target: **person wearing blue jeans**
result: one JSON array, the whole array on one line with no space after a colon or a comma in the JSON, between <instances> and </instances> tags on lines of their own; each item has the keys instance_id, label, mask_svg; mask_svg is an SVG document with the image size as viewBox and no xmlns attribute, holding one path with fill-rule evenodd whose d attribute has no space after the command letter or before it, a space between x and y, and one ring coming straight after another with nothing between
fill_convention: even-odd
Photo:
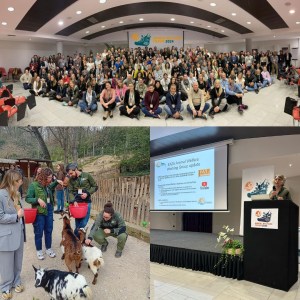
<instances>
[{"instance_id":1,"label":"person wearing blue jeans","mask_svg":"<svg viewBox=\"0 0 300 300\"><path fill-rule=\"evenodd\" d=\"M55 190L56 190L57 209L54 213L59 213L63 212L64 208L64 193L63 186L59 184L60 185L57 185ZM64 180L66 176L63 164L58 164L57 167L57 173L56 178L59 180L64 181Z\"/></svg>"},{"instance_id":2,"label":"person wearing blue jeans","mask_svg":"<svg viewBox=\"0 0 300 300\"><path fill-rule=\"evenodd\" d=\"M259 92L259 91L257 83L257 79L255 75L251 73L251 71L252 70L248 69L245 78L245 89L248 91L255 91L257 95Z\"/></svg>"},{"instance_id":3,"label":"person wearing blue jeans","mask_svg":"<svg viewBox=\"0 0 300 300\"><path fill-rule=\"evenodd\" d=\"M183 120L181 113L184 109L184 108L181 102L181 96L180 94L176 92L176 86L175 84L171 84L170 88L170 92L166 94L166 106L165 104L164 109L166 112L166 119L173 117L174 119L178 119Z\"/></svg>"},{"instance_id":4,"label":"person wearing blue jeans","mask_svg":"<svg viewBox=\"0 0 300 300\"><path fill-rule=\"evenodd\" d=\"M258 88L264 88L268 85L268 81L264 79L261 73L260 69L258 69L255 71L255 75L257 79L257 83L256 81Z\"/></svg>"},{"instance_id":5,"label":"person wearing blue jeans","mask_svg":"<svg viewBox=\"0 0 300 300\"><path fill-rule=\"evenodd\" d=\"M91 84L88 84L87 87L87 91L83 93L83 98L79 102L80 111L88 114L91 116L92 116L94 112L98 109L96 96L96 92L92 90L92 88Z\"/></svg>"},{"instance_id":6,"label":"person wearing blue jeans","mask_svg":"<svg viewBox=\"0 0 300 300\"><path fill-rule=\"evenodd\" d=\"M75 218L75 222L76 226L74 233L79 238L78 229L85 227L87 224L90 216L91 204L91 195L98 190L98 186L92 176L88 173L82 172L78 170L78 165L75 163L71 163L66 167L66 171L68 174L69 178L68 191L69 189L70 204L74 204L74 206L78 206L78 203L88 203L88 211L85 217L79 219Z\"/></svg>"},{"instance_id":7,"label":"person wearing blue jeans","mask_svg":"<svg viewBox=\"0 0 300 300\"><path fill-rule=\"evenodd\" d=\"M38 259L42 260L45 258L42 249L42 243L43 233L45 236L45 240L46 252L49 257L53 258L56 256L55 252L51 249L52 243L53 219L54 196L53 196L55 187L59 184L63 185L63 182L60 180L53 180L53 174L51 169L47 168L42 168L40 173L37 175L36 180L31 183L28 189L26 197L26 202L30 203L32 207L37 209L37 214L35 222L33 223L35 239L35 243L37 254Z\"/></svg>"}]
</instances>

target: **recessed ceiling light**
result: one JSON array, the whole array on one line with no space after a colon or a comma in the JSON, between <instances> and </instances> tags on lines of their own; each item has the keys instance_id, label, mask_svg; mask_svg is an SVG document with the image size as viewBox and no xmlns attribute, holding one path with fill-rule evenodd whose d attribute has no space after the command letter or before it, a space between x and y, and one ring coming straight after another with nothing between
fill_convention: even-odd
<instances>
[{"instance_id":1,"label":"recessed ceiling light","mask_svg":"<svg viewBox=\"0 0 300 300\"><path fill-rule=\"evenodd\" d=\"M209 25L206 27L210 28L212 26Z\"/></svg>"},{"instance_id":2,"label":"recessed ceiling light","mask_svg":"<svg viewBox=\"0 0 300 300\"><path fill-rule=\"evenodd\" d=\"M89 31L84 32L87 34L91 32Z\"/></svg>"},{"instance_id":3,"label":"recessed ceiling light","mask_svg":"<svg viewBox=\"0 0 300 300\"><path fill-rule=\"evenodd\" d=\"M169 20L174 21L175 21L175 18L172 18Z\"/></svg>"},{"instance_id":4,"label":"recessed ceiling light","mask_svg":"<svg viewBox=\"0 0 300 300\"><path fill-rule=\"evenodd\" d=\"M272 36L275 38L276 38L276 35Z\"/></svg>"},{"instance_id":5,"label":"recessed ceiling light","mask_svg":"<svg viewBox=\"0 0 300 300\"><path fill-rule=\"evenodd\" d=\"M192 24L194 24L194 21L189 22Z\"/></svg>"},{"instance_id":6,"label":"recessed ceiling light","mask_svg":"<svg viewBox=\"0 0 300 300\"><path fill-rule=\"evenodd\" d=\"M125 22L123 21L118 22L121 24L122 24Z\"/></svg>"},{"instance_id":7,"label":"recessed ceiling light","mask_svg":"<svg viewBox=\"0 0 300 300\"><path fill-rule=\"evenodd\" d=\"M246 23L250 25L252 23L249 21Z\"/></svg>"},{"instance_id":8,"label":"recessed ceiling light","mask_svg":"<svg viewBox=\"0 0 300 300\"><path fill-rule=\"evenodd\" d=\"M61 26L65 23L63 21L59 21L58 24L60 26Z\"/></svg>"},{"instance_id":9,"label":"recessed ceiling light","mask_svg":"<svg viewBox=\"0 0 300 300\"><path fill-rule=\"evenodd\" d=\"M30 41L33 39L29 38Z\"/></svg>"},{"instance_id":10,"label":"recessed ceiling light","mask_svg":"<svg viewBox=\"0 0 300 300\"><path fill-rule=\"evenodd\" d=\"M216 3L210 3L210 6L215 7L216 5Z\"/></svg>"},{"instance_id":11,"label":"recessed ceiling light","mask_svg":"<svg viewBox=\"0 0 300 300\"><path fill-rule=\"evenodd\" d=\"M297 21L296 24L299 25L300 23L300 21Z\"/></svg>"},{"instance_id":12,"label":"recessed ceiling light","mask_svg":"<svg viewBox=\"0 0 300 300\"><path fill-rule=\"evenodd\" d=\"M232 16L236 16L237 14L236 13L232 13Z\"/></svg>"},{"instance_id":13,"label":"recessed ceiling light","mask_svg":"<svg viewBox=\"0 0 300 300\"><path fill-rule=\"evenodd\" d=\"M292 167L294 165L290 164L289 163L289 167Z\"/></svg>"},{"instance_id":14,"label":"recessed ceiling light","mask_svg":"<svg viewBox=\"0 0 300 300\"><path fill-rule=\"evenodd\" d=\"M102 4L106 3L106 0L100 0L99 2Z\"/></svg>"},{"instance_id":15,"label":"recessed ceiling light","mask_svg":"<svg viewBox=\"0 0 300 300\"><path fill-rule=\"evenodd\" d=\"M82 12L83 11L78 10L77 12L76 10L76 14L80 15Z\"/></svg>"},{"instance_id":16,"label":"recessed ceiling light","mask_svg":"<svg viewBox=\"0 0 300 300\"><path fill-rule=\"evenodd\" d=\"M2 22L1 24L5 26L7 25L7 22Z\"/></svg>"},{"instance_id":17,"label":"recessed ceiling light","mask_svg":"<svg viewBox=\"0 0 300 300\"><path fill-rule=\"evenodd\" d=\"M144 19L142 18L140 18L139 21L144 21Z\"/></svg>"},{"instance_id":18,"label":"recessed ceiling light","mask_svg":"<svg viewBox=\"0 0 300 300\"><path fill-rule=\"evenodd\" d=\"M222 33L226 32L224 31L226 30L221 30Z\"/></svg>"},{"instance_id":19,"label":"recessed ceiling light","mask_svg":"<svg viewBox=\"0 0 300 300\"><path fill-rule=\"evenodd\" d=\"M101 28L105 28L107 26L103 25L102 24Z\"/></svg>"},{"instance_id":20,"label":"recessed ceiling light","mask_svg":"<svg viewBox=\"0 0 300 300\"><path fill-rule=\"evenodd\" d=\"M290 14L294 14L295 12L295 10L290 10L289 12Z\"/></svg>"},{"instance_id":21,"label":"recessed ceiling light","mask_svg":"<svg viewBox=\"0 0 300 300\"><path fill-rule=\"evenodd\" d=\"M13 12L14 10L14 8L12 7L8 7L8 11Z\"/></svg>"}]
</instances>

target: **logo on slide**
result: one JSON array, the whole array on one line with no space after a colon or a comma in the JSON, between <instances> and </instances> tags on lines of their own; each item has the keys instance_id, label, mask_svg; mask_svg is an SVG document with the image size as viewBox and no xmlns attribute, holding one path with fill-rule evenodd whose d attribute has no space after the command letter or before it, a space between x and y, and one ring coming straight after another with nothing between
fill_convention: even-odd
<instances>
[{"instance_id":1,"label":"logo on slide","mask_svg":"<svg viewBox=\"0 0 300 300\"><path fill-rule=\"evenodd\" d=\"M208 185L208 183L206 182L202 182L202 187L207 187Z\"/></svg>"},{"instance_id":2,"label":"logo on slide","mask_svg":"<svg viewBox=\"0 0 300 300\"><path fill-rule=\"evenodd\" d=\"M165 166L167 165L164 163L162 163L158 161L157 163L156 161L156 167L160 167Z\"/></svg>"},{"instance_id":3,"label":"logo on slide","mask_svg":"<svg viewBox=\"0 0 300 300\"><path fill-rule=\"evenodd\" d=\"M199 197L198 203L201 204L205 204L205 199L206 198L202 197L200 199Z\"/></svg>"},{"instance_id":4,"label":"logo on slide","mask_svg":"<svg viewBox=\"0 0 300 300\"><path fill-rule=\"evenodd\" d=\"M210 169L201 169L198 171L198 175L199 177L206 176L210 176Z\"/></svg>"},{"instance_id":5,"label":"logo on slide","mask_svg":"<svg viewBox=\"0 0 300 300\"><path fill-rule=\"evenodd\" d=\"M202 190L208 190L209 189L208 184L207 182L202 182L200 188Z\"/></svg>"},{"instance_id":6,"label":"logo on slide","mask_svg":"<svg viewBox=\"0 0 300 300\"><path fill-rule=\"evenodd\" d=\"M272 213L269 211L270 212L265 213L267 212L263 212L263 216L258 218L257 217L257 221L261 222L265 222L267 223L271 221L271 217Z\"/></svg>"}]
</instances>

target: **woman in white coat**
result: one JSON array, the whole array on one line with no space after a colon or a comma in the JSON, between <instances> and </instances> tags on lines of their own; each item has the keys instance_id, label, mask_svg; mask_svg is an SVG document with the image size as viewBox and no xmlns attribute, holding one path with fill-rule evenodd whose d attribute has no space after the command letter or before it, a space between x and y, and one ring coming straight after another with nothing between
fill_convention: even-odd
<instances>
[{"instance_id":1,"label":"woman in white coat","mask_svg":"<svg viewBox=\"0 0 300 300\"><path fill-rule=\"evenodd\" d=\"M22 183L22 176L17 170L9 170L5 175L0 186L0 267L0 288L2 292L2 299L12 299L12 296L11 290L13 287L18 294L24 290L24 286L22 285L20 276L22 267L24 242L26 240L25 235L25 224L23 216L24 213L20 202L21 198L18 190Z\"/></svg>"}]
</instances>

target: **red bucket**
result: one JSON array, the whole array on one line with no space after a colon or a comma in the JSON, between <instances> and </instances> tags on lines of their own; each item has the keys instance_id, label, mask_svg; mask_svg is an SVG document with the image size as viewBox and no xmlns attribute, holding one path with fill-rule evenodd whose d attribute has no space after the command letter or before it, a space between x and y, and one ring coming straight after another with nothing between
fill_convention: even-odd
<instances>
[{"instance_id":1,"label":"red bucket","mask_svg":"<svg viewBox=\"0 0 300 300\"><path fill-rule=\"evenodd\" d=\"M74 204L71 204L69 207L70 212L73 217L76 218L83 218L87 215L88 209L88 204L86 203L78 203L78 207L75 207Z\"/></svg>"},{"instance_id":2,"label":"red bucket","mask_svg":"<svg viewBox=\"0 0 300 300\"><path fill-rule=\"evenodd\" d=\"M35 221L37 213L37 208L24 208L24 214L25 222L26 224L33 223Z\"/></svg>"}]
</instances>

